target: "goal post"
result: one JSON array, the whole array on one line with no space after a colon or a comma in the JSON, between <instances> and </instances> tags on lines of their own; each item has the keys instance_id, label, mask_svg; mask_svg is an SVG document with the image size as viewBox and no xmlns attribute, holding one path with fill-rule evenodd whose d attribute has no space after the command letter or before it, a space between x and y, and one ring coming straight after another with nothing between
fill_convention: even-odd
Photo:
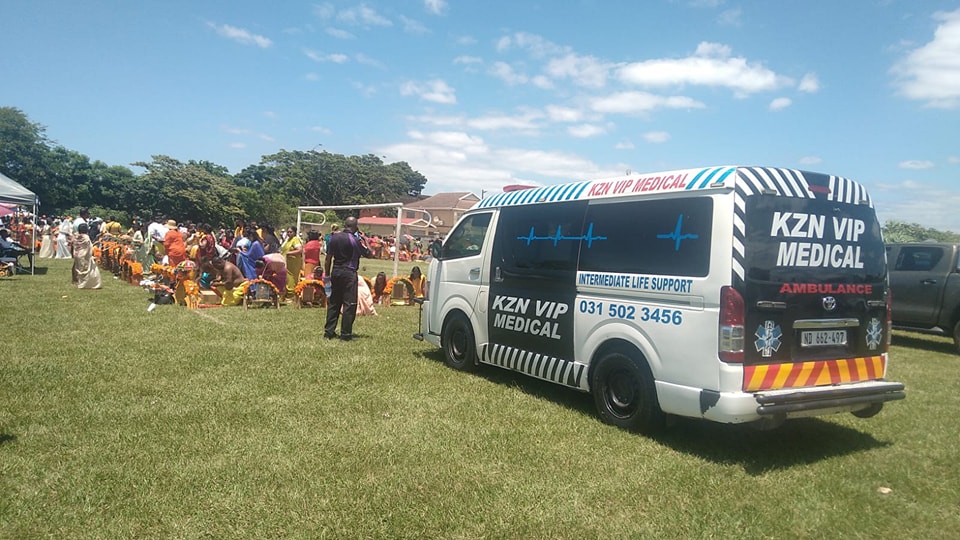
<instances>
[{"instance_id":1,"label":"goal post","mask_svg":"<svg viewBox=\"0 0 960 540\"><path fill-rule=\"evenodd\" d=\"M331 206L302 206L298 207L297 220L297 233L302 235L303 213L323 215L327 210L358 210L372 208L398 208L394 239L399 244L401 233L403 203L381 203L379 204L345 205ZM393 264L393 275L398 276L400 250L398 245L394 253ZM322 225L326 222L325 217L321 223L315 223L307 222L308 224L317 225Z\"/></svg>"}]
</instances>

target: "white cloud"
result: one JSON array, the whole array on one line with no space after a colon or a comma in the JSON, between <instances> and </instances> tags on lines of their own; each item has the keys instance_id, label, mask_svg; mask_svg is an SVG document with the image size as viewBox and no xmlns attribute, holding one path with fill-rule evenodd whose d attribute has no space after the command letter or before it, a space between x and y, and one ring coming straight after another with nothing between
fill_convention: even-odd
<instances>
[{"instance_id":1,"label":"white cloud","mask_svg":"<svg viewBox=\"0 0 960 540\"><path fill-rule=\"evenodd\" d=\"M332 131L330 129L323 126L312 126L308 129L311 131L323 134L328 135L332 134Z\"/></svg>"},{"instance_id":2,"label":"white cloud","mask_svg":"<svg viewBox=\"0 0 960 540\"><path fill-rule=\"evenodd\" d=\"M340 39L353 39L356 37L348 31L337 28L332 27L328 27L324 29L325 33L333 37Z\"/></svg>"},{"instance_id":3,"label":"white cloud","mask_svg":"<svg viewBox=\"0 0 960 540\"><path fill-rule=\"evenodd\" d=\"M717 20L720 25L727 26L740 27L742 23L741 21L742 11L738 6L737 8L728 9L720 13Z\"/></svg>"},{"instance_id":4,"label":"white cloud","mask_svg":"<svg viewBox=\"0 0 960 540\"><path fill-rule=\"evenodd\" d=\"M440 15L448 8L446 0L424 0L424 4L427 11L435 15Z\"/></svg>"},{"instance_id":5,"label":"white cloud","mask_svg":"<svg viewBox=\"0 0 960 540\"><path fill-rule=\"evenodd\" d=\"M425 82L418 82L410 81L403 83L400 87L401 95L406 96L415 95L425 101L443 104L456 104L456 99L455 90L442 80L436 79Z\"/></svg>"},{"instance_id":6,"label":"white cloud","mask_svg":"<svg viewBox=\"0 0 960 540\"><path fill-rule=\"evenodd\" d=\"M532 84L537 87L541 89L550 89L554 88L554 84L548 77L541 75L535 75L531 80Z\"/></svg>"},{"instance_id":7,"label":"white cloud","mask_svg":"<svg viewBox=\"0 0 960 540\"><path fill-rule=\"evenodd\" d=\"M815 93L819 91L820 87L819 81L815 73L807 73L802 78L797 88L799 91L807 93Z\"/></svg>"},{"instance_id":8,"label":"white cloud","mask_svg":"<svg viewBox=\"0 0 960 540\"><path fill-rule=\"evenodd\" d=\"M699 44L693 56L680 59L657 59L631 63L619 69L618 76L625 83L651 87L661 87L695 85L731 88L739 96L744 96L754 93L775 90L792 83L791 79L781 76L757 63L751 63L742 57L731 57L731 50L729 46L715 43L704 42Z\"/></svg>"},{"instance_id":9,"label":"white cloud","mask_svg":"<svg viewBox=\"0 0 960 540\"><path fill-rule=\"evenodd\" d=\"M459 45L473 45L477 43L477 41L475 37L468 35L463 35L465 36L460 36L456 38L456 43Z\"/></svg>"},{"instance_id":10,"label":"white cloud","mask_svg":"<svg viewBox=\"0 0 960 540\"><path fill-rule=\"evenodd\" d=\"M911 52L890 70L897 78L898 93L908 99L922 101L929 107L951 109L960 107L960 8L952 12L938 12L933 17L941 22L934 32L933 40Z\"/></svg>"},{"instance_id":11,"label":"white cloud","mask_svg":"<svg viewBox=\"0 0 960 540\"><path fill-rule=\"evenodd\" d=\"M493 76L503 81L509 85L525 84L528 80L527 76L521 73L514 71L513 67L506 63L501 61L497 61L489 68L488 72Z\"/></svg>"},{"instance_id":12,"label":"white cloud","mask_svg":"<svg viewBox=\"0 0 960 540\"><path fill-rule=\"evenodd\" d=\"M788 98L783 97L773 99L769 106L769 110L773 111L777 111L782 110L788 107L792 104L792 100Z\"/></svg>"},{"instance_id":13,"label":"white cloud","mask_svg":"<svg viewBox=\"0 0 960 540\"><path fill-rule=\"evenodd\" d=\"M258 137L262 140L269 142L273 142L275 141L274 137L271 136L266 134L259 134Z\"/></svg>"},{"instance_id":14,"label":"white cloud","mask_svg":"<svg viewBox=\"0 0 960 540\"><path fill-rule=\"evenodd\" d=\"M606 133L606 131L603 127L592 124L581 124L579 125L567 127L567 133L572 136L578 138L586 138L598 136Z\"/></svg>"},{"instance_id":15,"label":"white cloud","mask_svg":"<svg viewBox=\"0 0 960 540\"><path fill-rule=\"evenodd\" d=\"M367 27L372 26L381 26L385 27L392 26L392 22L385 17L381 15L374 9L362 3L361 5L340 11L337 15L338 20L348 23Z\"/></svg>"},{"instance_id":16,"label":"white cloud","mask_svg":"<svg viewBox=\"0 0 960 540\"><path fill-rule=\"evenodd\" d=\"M956 156L949 156L946 161L950 164L960 164L960 157Z\"/></svg>"},{"instance_id":17,"label":"white cloud","mask_svg":"<svg viewBox=\"0 0 960 540\"><path fill-rule=\"evenodd\" d=\"M273 119L277 119L278 117L277 113L273 111L264 111L263 114L266 118Z\"/></svg>"},{"instance_id":18,"label":"white cloud","mask_svg":"<svg viewBox=\"0 0 960 540\"><path fill-rule=\"evenodd\" d=\"M495 46L498 52L505 52L513 48L516 48L527 51L533 58L545 58L551 56L557 56L569 52L569 48L558 45L538 35L523 32L519 32L512 35L504 36L498 39Z\"/></svg>"},{"instance_id":19,"label":"white cloud","mask_svg":"<svg viewBox=\"0 0 960 540\"><path fill-rule=\"evenodd\" d=\"M309 72L304 76L306 80L313 81L321 80L320 79L320 75L314 72Z\"/></svg>"},{"instance_id":20,"label":"white cloud","mask_svg":"<svg viewBox=\"0 0 960 540\"><path fill-rule=\"evenodd\" d=\"M263 48L267 48L272 45L272 41L266 37L249 32L248 30L228 25L218 25L214 23L208 23L208 26L212 28L220 35L242 44L249 45L254 45Z\"/></svg>"},{"instance_id":21,"label":"white cloud","mask_svg":"<svg viewBox=\"0 0 960 540\"><path fill-rule=\"evenodd\" d=\"M651 111L659 108L680 109L706 108L704 104L686 96L661 96L644 92L630 91L628 92L621 92L594 99L591 104L591 108L595 111L605 113L637 114Z\"/></svg>"},{"instance_id":22,"label":"white cloud","mask_svg":"<svg viewBox=\"0 0 960 540\"><path fill-rule=\"evenodd\" d=\"M416 20L401 15L399 18L403 26L405 32L412 34L421 35L428 34L430 31L424 24Z\"/></svg>"},{"instance_id":23,"label":"white cloud","mask_svg":"<svg viewBox=\"0 0 960 540\"><path fill-rule=\"evenodd\" d=\"M933 162L929 161L921 160L906 160L908 161L903 161L898 164L898 167L902 169L920 170L933 168L935 166Z\"/></svg>"},{"instance_id":24,"label":"white cloud","mask_svg":"<svg viewBox=\"0 0 960 540\"><path fill-rule=\"evenodd\" d=\"M545 71L549 76L557 79L568 78L578 85L591 88L602 88L606 85L612 65L601 61L591 56L583 56L569 53L561 57L550 60L545 67Z\"/></svg>"},{"instance_id":25,"label":"white cloud","mask_svg":"<svg viewBox=\"0 0 960 540\"><path fill-rule=\"evenodd\" d=\"M305 48L303 51L306 56L317 63L325 63L330 62L340 64L346 63L349 59L347 55L340 53L331 53L327 54Z\"/></svg>"},{"instance_id":26,"label":"white cloud","mask_svg":"<svg viewBox=\"0 0 960 540\"><path fill-rule=\"evenodd\" d=\"M462 55L454 58L453 62L455 65L458 64L468 65L482 63L483 61L480 57L464 55Z\"/></svg>"},{"instance_id":27,"label":"white cloud","mask_svg":"<svg viewBox=\"0 0 960 540\"><path fill-rule=\"evenodd\" d=\"M581 120L584 114L579 110L571 108L554 105L548 105L546 108L546 114L551 121L558 122L576 122Z\"/></svg>"},{"instance_id":28,"label":"white cloud","mask_svg":"<svg viewBox=\"0 0 960 540\"><path fill-rule=\"evenodd\" d=\"M820 164L823 160L818 156L804 156L799 159L799 164L804 165L815 165Z\"/></svg>"},{"instance_id":29,"label":"white cloud","mask_svg":"<svg viewBox=\"0 0 960 540\"><path fill-rule=\"evenodd\" d=\"M465 124L471 128L486 131L509 130L524 132L535 132L539 128L537 121L542 118L542 114L532 111L528 111L514 116L506 115L489 115L466 120Z\"/></svg>"},{"instance_id":30,"label":"white cloud","mask_svg":"<svg viewBox=\"0 0 960 540\"><path fill-rule=\"evenodd\" d=\"M631 150L635 148L635 145L631 141L627 140L623 140L615 144L614 148L618 150Z\"/></svg>"},{"instance_id":31,"label":"white cloud","mask_svg":"<svg viewBox=\"0 0 960 540\"><path fill-rule=\"evenodd\" d=\"M667 142L670 138L670 134L666 132L662 131L651 131L643 134L643 138L648 142L657 144Z\"/></svg>"},{"instance_id":32,"label":"white cloud","mask_svg":"<svg viewBox=\"0 0 960 540\"><path fill-rule=\"evenodd\" d=\"M480 138L459 132L410 132L408 141L377 149L377 153L389 155L394 159L410 163L412 167L431 179L429 188L432 192L453 191L470 191L479 194L480 190L497 191L510 184L542 185L544 180L552 182L574 181L583 179L616 176L629 167L624 164L616 164L608 168L603 168L577 155L562 152L491 146Z\"/></svg>"},{"instance_id":33,"label":"white cloud","mask_svg":"<svg viewBox=\"0 0 960 540\"><path fill-rule=\"evenodd\" d=\"M246 143L238 142L234 142L229 144L230 149L231 148L238 149L244 149L248 146L247 145Z\"/></svg>"}]
</instances>

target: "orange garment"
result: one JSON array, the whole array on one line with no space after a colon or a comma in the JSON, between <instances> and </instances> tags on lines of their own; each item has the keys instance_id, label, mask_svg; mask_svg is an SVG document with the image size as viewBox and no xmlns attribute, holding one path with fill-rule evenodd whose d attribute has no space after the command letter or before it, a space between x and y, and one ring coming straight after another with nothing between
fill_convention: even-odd
<instances>
[{"instance_id":1,"label":"orange garment","mask_svg":"<svg viewBox=\"0 0 960 540\"><path fill-rule=\"evenodd\" d=\"M168 265L174 266L187 259L187 252L185 243L182 234L177 229L171 229L166 234L164 238L164 246L165 252L168 258Z\"/></svg>"}]
</instances>

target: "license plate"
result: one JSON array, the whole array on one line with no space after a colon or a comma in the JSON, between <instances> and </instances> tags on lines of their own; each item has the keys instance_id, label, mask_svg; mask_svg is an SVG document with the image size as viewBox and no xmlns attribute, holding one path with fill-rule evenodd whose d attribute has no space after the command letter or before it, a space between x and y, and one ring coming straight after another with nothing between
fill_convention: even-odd
<instances>
[{"instance_id":1,"label":"license plate","mask_svg":"<svg viewBox=\"0 0 960 540\"><path fill-rule=\"evenodd\" d=\"M819 330L815 331L801 331L801 347L844 346L847 344L847 334L846 330Z\"/></svg>"}]
</instances>

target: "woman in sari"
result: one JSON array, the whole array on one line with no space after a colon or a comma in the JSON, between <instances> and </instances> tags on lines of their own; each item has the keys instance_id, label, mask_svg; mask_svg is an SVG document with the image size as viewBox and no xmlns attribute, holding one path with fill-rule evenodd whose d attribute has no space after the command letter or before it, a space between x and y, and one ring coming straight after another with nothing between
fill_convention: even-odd
<instances>
[{"instance_id":1,"label":"woman in sari","mask_svg":"<svg viewBox=\"0 0 960 540\"><path fill-rule=\"evenodd\" d=\"M66 216L61 220L57 230L56 251L55 258L60 259L67 259L71 258L70 247L70 238L73 232L73 228L72 221L69 216Z\"/></svg>"},{"instance_id":2,"label":"woman in sari","mask_svg":"<svg viewBox=\"0 0 960 540\"><path fill-rule=\"evenodd\" d=\"M89 230L89 226L85 223L81 223L78 228L78 233L74 235L73 246L73 257L74 261L72 273L72 280L74 285L81 289L97 289L101 288L102 284L100 273L93 255L93 246L88 234Z\"/></svg>"},{"instance_id":3,"label":"woman in sari","mask_svg":"<svg viewBox=\"0 0 960 540\"><path fill-rule=\"evenodd\" d=\"M163 245L167 258L167 264L174 267L187 259L187 250L183 237L175 220L168 220L165 226L168 230L164 237Z\"/></svg>"},{"instance_id":4,"label":"woman in sari","mask_svg":"<svg viewBox=\"0 0 960 540\"><path fill-rule=\"evenodd\" d=\"M241 270L245 278L249 280L257 279L259 276L255 264L259 260L264 256L264 249L259 236L255 229L250 228L245 230L245 238L250 242L250 246L245 250L238 251L237 256L237 265Z\"/></svg>"},{"instance_id":5,"label":"woman in sari","mask_svg":"<svg viewBox=\"0 0 960 540\"><path fill-rule=\"evenodd\" d=\"M51 226L45 218L41 222L41 243L38 256L41 258L53 258L55 254L52 236L52 230Z\"/></svg>"},{"instance_id":6,"label":"woman in sari","mask_svg":"<svg viewBox=\"0 0 960 540\"><path fill-rule=\"evenodd\" d=\"M286 296L291 299L294 295L296 286L299 281L301 271L304 265L304 254L303 243L298 235L295 227L289 227L286 231L286 239L281 246L280 253L284 255L286 259L286 268L287 272L286 287Z\"/></svg>"},{"instance_id":7,"label":"woman in sari","mask_svg":"<svg viewBox=\"0 0 960 540\"><path fill-rule=\"evenodd\" d=\"M279 292L281 299L287 287L287 279L288 275L286 265L286 258L280 253L275 252L263 255L259 262L258 266L262 268L260 276L263 279L271 282Z\"/></svg>"}]
</instances>

